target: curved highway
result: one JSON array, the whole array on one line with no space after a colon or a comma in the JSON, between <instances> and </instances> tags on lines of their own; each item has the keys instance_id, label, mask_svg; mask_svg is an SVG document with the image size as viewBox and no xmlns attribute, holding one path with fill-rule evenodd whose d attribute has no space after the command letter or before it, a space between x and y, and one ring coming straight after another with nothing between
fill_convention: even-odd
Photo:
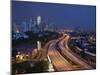
<instances>
[{"instance_id":1,"label":"curved highway","mask_svg":"<svg viewBox=\"0 0 100 75\"><path fill-rule=\"evenodd\" d=\"M68 34L67 36L62 39L58 44L58 46L61 50L62 54L63 54L67 57L72 61L80 65L82 69L91 69L93 68L82 60L83 59L78 58L78 56L70 50L70 49L67 44L68 44L69 36ZM65 42L66 40L66 44Z\"/></svg>"},{"instance_id":2,"label":"curved highway","mask_svg":"<svg viewBox=\"0 0 100 75\"><path fill-rule=\"evenodd\" d=\"M48 50L48 54L47 55L49 56L52 63L56 71L62 71L75 70L79 70L80 69L79 66L72 65L71 63L62 56L56 48L56 46L57 42L61 40L61 38L57 40L53 40L49 42L47 50Z\"/></svg>"}]
</instances>

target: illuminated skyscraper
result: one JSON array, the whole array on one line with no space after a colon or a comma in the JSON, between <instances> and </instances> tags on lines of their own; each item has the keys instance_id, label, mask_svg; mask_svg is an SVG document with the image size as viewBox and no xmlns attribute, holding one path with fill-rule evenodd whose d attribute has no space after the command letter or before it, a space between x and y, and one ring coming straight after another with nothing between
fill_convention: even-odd
<instances>
[{"instance_id":1,"label":"illuminated skyscraper","mask_svg":"<svg viewBox=\"0 0 100 75\"><path fill-rule=\"evenodd\" d=\"M37 16L37 25L40 26L41 22L41 16Z\"/></svg>"},{"instance_id":2,"label":"illuminated skyscraper","mask_svg":"<svg viewBox=\"0 0 100 75\"><path fill-rule=\"evenodd\" d=\"M39 31L42 31L42 20L41 16L37 16L37 26L39 29Z\"/></svg>"}]
</instances>

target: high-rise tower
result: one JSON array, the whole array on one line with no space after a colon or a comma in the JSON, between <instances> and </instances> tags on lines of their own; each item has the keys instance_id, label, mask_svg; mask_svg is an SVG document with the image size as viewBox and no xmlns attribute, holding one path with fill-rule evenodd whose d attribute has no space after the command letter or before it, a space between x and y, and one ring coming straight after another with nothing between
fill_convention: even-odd
<instances>
[{"instance_id":1,"label":"high-rise tower","mask_svg":"<svg viewBox=\"0 0 100 75\"><path fill-rule=\"evenodd\" d=\"M27 25L25 21L23 21L22 24L23 28L23 32L25 32L29 29L27 29Z\"/></svg>"},{"instance_id":2,"label":"high-rise tower","mask_svg":"<svg viewBox=\"0 0 100 75\"><path fill-rule=\"evenodd\" d=\"M37 16L37 25L40 26L41 22L41 16Z\"/></svg>"},{"instance_id":3,"label":"high-rise tower","mask_svg":"<svg viewBox=\"0 0 100 75\"><path fill-rule=\"evenodd\" d=\"M33 22L32 24L32 18L30 18L29 25L29 30L32 31L32 26Z\"/></svg>"},{"instance_id":4,"label":"high-rise tower","mask_svg":"<svg viewBox=\"0 0 100 75\"><path fill-rule=\"evenodd\" d=\"M39 29L39 31L42 31L42 25L41 16L37 16L37 26Z\"/></svg>"}]
</instances>

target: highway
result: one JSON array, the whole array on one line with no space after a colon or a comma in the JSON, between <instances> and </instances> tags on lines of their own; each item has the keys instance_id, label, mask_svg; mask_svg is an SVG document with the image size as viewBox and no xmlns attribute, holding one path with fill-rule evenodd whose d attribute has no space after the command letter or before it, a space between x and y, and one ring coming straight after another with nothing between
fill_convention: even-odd
<instances>
[{"instance_id":1,"label":"highway","mask_svg":"<svg viewBox=\"0 0 100 75\"><path fill-rule=\"evenodd\" d=\"M56 49L55 47L56 45L56 41L52 41L52 42L53 43L49 44L48 51L48 55L50 58L52 63L56 70L56 71L60 71L73 70L75 68L62 56L61 55Z\"/></svg>"},{"instance_id":2,"label":"highway","mask_svg":"<svg viewBox=\"0 0 100 75\"><path fill-rule=\"evenodd\" d=\"M79 55L77 55L71 51L69 47L68 46L69 35L67 35L67 36L62 38L62 39L58 44L58 48L59 46L60 50L62 53L64 55L72 61L75 62L75 63L80 65L82 67L79 69L92 69L92 67L85 62L79 57L77 56ZM66 42L66 43L65 44L65 42Z\"/></svg>"}]
</instances>

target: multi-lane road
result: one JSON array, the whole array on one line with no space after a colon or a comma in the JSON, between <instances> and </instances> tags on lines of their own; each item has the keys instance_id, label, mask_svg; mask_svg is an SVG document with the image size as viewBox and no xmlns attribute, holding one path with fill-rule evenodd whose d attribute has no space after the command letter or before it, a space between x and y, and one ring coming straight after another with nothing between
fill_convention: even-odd
<instances>
[{"instance_id":1,"label":"multi-lane road","mask_svg":"<svg viewBox=\"0 0 100 75\"><path fill-rule=\"evenodd\" d=\"M58 41L52 41L50 45L49 43L48 51L48 55L50 58L53 65L57 72L58 71L62 71L69 70L73 70L75 68L61 55L56 49L56 42Z\"/></svg>"},{"instance_id":2,"label":"multi-lane road","mask_svg":"<svg viewBox=\"0 0 100 75\"><path fill-rule=\"evenodd\" d=\"M64 37L64 36L60 38L59 39L50 41L49 43L46 47L47 51L47 55L49 56L53 66L54 66L55 70L58 71L63 71L72 70L87 69L91 69L92 67L86 63L76 56L71 52L69 47L68 47L66 42L65 44L65 40L67 42L69 38L69 36ZM62 53L59 52L57 48L58 46L59 48ZM74 66L70 61L75 62L74 63L76 64ZM69 62L69 60L66 59L70 59L70 60ZM66 57L67 58L64 57L65 55Z\"/></svg>"},{"instance_id":3,"label":"multi-lane road","mask_svg":"<svg viewBox=\"0 0 100 75\"><path fill-rule=\"evenodd\" d=\"M62 53L63 54L72 61L75 62L75 63L80 65L82 67L80 68L87 69L92 69L92 67L86 63L83 59L76 54L72 52L68 46L69 35L68 35L62 39L59 43L58 45L60 46L57 46L61 49Z\"/></svg>"}]
</instances>

